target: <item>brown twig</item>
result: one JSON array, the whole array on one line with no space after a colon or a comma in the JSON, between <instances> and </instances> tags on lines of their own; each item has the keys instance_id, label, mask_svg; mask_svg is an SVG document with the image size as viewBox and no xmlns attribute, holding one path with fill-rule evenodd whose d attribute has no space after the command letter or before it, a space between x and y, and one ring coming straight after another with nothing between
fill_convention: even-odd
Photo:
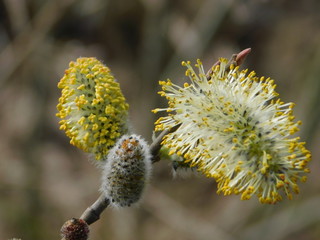
<instances>
[{"instance_id":1,"label":"brown twig","mask_svg":"<svg viewBox=\"0 0 320 240\"><path fill-rule=\"evenodd\" d=\"M100 197L89 207L84 211L80 218L87 222L88 226L89 225L95 222L99 219L101 214L108 206L110 202L109 201L104 195L100 195Z\"/></svg>"}]
</instances>

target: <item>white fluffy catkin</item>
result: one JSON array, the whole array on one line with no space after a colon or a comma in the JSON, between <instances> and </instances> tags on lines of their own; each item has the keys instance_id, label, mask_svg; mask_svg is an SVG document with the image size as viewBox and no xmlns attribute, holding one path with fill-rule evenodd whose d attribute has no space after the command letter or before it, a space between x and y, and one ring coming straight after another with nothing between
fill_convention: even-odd
<instances>
[{"instance_id":1,"label":"white fluffy catkin","mask_svg":"<svg viewBox=\"0 0 320 240\"><path fill-rule=\"evenodd\" d=\"M109 199L112 206L119 207L127 207L134 203L138 202L142 194L146 184L149 181L151 173L152 165L150 149L144 139L137 135L125 135L119 139L115 145L110 151L107 157L107 159L103 167L101 192Z\"/></svg>"}]
</instances>

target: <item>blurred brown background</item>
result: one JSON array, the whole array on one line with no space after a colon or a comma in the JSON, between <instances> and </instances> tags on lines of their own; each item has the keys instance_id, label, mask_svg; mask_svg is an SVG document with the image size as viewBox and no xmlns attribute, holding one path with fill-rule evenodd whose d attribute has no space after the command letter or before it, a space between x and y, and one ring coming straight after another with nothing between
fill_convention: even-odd
<instances>
[{"instance_id":1,"label":"blurred brown background","mask_svg":"<svg viewBox=\"0 0 320 240\"><path fill-rule=\"evenodd\" d=\"M295 115L304 122L299 133L313 154L313 162L309 165L312 171L307 182L301 185L301 193L291 201L286 200L273 206L259 204L256 198L246 201L240 201L239 196L220 196L215 193L216 189L214 180L198 177L172 179L170 164L165 161L155 164L152 182L140 206L119 211L108 209L102 214L102 219L91 226L91 239L140 240L201 240L257 240L285 240L320 239L320 212L319 149L320 135L319 126L320 110L319 106L320 90L320 0L297 1L293 0L249 0L245 1L219 0L119 0L1 0L0 5L0 221L0 239L18 237L25 240L58 239L61 225L68 219L79 216L98 196L100 173L87 159L87 155L69 144L67 137L59 130L55 107L60 93L56 86L69 62L80 56L95 56L109 66L119 81L130 106L130 116L135 132L141 134L150 142L155 116L149 111L156 107L165 106L165 102L155 93L159 90L158 81L168 78L181 83L186 80L180 61L202 59L207 69L220 57L226 57L250 46L252 50L244 65L259 74L274 78L278 86L277 90L285 102L296 102Z\"/></svg>"}]
</instances>

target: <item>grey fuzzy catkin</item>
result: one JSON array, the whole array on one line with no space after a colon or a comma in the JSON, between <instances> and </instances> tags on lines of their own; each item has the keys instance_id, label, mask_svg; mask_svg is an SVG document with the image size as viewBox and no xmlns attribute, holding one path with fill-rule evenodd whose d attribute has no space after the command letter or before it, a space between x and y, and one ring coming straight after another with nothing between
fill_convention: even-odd
<instances>
[{"instance_id":1,"label":"grey fuzzy catkin","mask_svg":"<svg viewBox=\"0 0 320 240\"><path fill-rule=\"evenodd\" d=\"M110 204L116 207L126 207L140 200L146 185L150 178L152 165L150 150L146 142L139 135L125 135L119 139L115 145L110 151L103 167L101 192L110 200Z\"/></svg>"}]
</instances>

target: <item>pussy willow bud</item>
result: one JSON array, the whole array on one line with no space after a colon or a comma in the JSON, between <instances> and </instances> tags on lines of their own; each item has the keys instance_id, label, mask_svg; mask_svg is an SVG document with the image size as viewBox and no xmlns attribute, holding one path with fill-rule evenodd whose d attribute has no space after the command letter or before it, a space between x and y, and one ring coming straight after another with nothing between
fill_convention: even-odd
<instances>
[{"instance_id":1,"label":"pussy willow bud","mask_svg":"<svg viewBox=\"0 0 320 240\"><path fill-rule=\"evenodd\" d=\"M89 227L87 223L84 220L80 219L72 218L72 219L65 222L61 229L61 236L63 240L87 240L89 236Z\"/></svg>"},{"instance_id":2,"label":"pussy willow bud","mask_svg":"<svg viewBox=\"0 0 320 240\"><path fill-rule=\"evenodd\" d=\"M111 149L108 155L108 158L103 167L102 182L101 190L110 201L110 204L116 207L124 207L129 206L134 203L138 202L141 197L146 184L150 179L152 164L150 150L147 144L140 136L134 135L126 135L117 141L116 145Z\"/></svg>"}]
</instances>

